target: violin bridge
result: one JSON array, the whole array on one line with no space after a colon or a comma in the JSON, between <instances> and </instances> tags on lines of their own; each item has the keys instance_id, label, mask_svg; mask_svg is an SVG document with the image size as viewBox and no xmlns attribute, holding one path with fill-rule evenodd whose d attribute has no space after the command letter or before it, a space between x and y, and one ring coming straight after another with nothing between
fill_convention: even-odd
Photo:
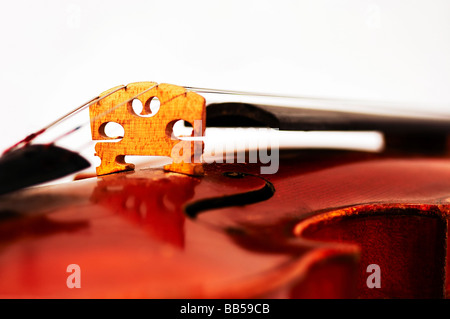
<instances>
[{"instance_id":1,"label":"violin bridge","mask_svg":"<svg viewBox=\"0 0 450 319\"><path fill-rule=\"evenodd\" d=\"M184 120L191 124L194 129L193 136L204 136L206 120L205 98L193 92L188 92L185 88L168 84L159 84L152 82L136 82L117 90L117 87L104 92L99 97L103 97L115 90L118 91L89 106L92 140L113 140L118 138L108 136L105 132L105 128L108 123L113 122L121 125L124 130L124 135L119 142L98 142L95 146L96 155L100 157L101 163L97 170L97 176L122 171L135 169L134 164L125 162L125 155L136 155L167 156L172 158L172 164L164 166L165 170L192 175L203 175L203 169L200 159L203 149L203 141L194 141L180 140L173 135L173 125L179 120ZM154 115L150 108L150 103L155 96L160 102L160 108ZM142 113L138 114L133 110L133 102L137 98L143 105Z\"/></svg>"}]
</instances>

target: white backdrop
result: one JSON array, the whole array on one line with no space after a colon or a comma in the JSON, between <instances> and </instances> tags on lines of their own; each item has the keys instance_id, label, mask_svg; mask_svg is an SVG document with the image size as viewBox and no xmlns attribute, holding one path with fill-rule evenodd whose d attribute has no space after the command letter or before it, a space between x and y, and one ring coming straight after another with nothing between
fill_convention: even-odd
<instances>
[{"instance_id":1,"label":"white backdrop","mask_svg":"<svg viewBox=\"0 0 450 319\"><path fill-rule=\"evenodd\" d=\"M0 61L0 97L1 131L0 150L28 134L44 126L99 93L114 86L139 81L154 81L181 85L299 95L402 102L426 106L424 110L450 114L450 1L406 0L402 1L388 0L240 1L181 1L18 0L1 2L0 19L1 40Z\"/></svg>"}]
</instances>

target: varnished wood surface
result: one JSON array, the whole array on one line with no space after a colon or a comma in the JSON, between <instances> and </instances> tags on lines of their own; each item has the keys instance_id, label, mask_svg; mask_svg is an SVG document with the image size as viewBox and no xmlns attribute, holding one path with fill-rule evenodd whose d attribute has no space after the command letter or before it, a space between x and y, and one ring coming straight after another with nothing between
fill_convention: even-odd
<instances>
[{"instance_id":1,"label":"varnished wood surface","mask_svg":"<svg viewBox=\"0 0 450 319\"><path fill-rule=\"evenodd\" d=\"M113 297L189 298L281 297L285 298L404 297L444 297L447 293L446 271L447 226L450 198L450 164L446 158L430 157L414 157L408 158L340 152L282 152L278 174L259 176L259 164L206 164L204 177L196 177L150 169L83 180L62 186L31 189L0 197L0 207L3 218L0 228L0 296L4 298L79 297L99 298ZM228 207L204 208L192 219L183 212L189 205L210 199L258 191L269 183L275 191L271 197L260 202L247 205L228 203ZM368 289L365 284L367 262L382 266L382 289ZM81 268L81 289L67 289L67 264L78 263ZM239 172L245 175L223 175L224 172Z\"/></svg>"}]
</instances>

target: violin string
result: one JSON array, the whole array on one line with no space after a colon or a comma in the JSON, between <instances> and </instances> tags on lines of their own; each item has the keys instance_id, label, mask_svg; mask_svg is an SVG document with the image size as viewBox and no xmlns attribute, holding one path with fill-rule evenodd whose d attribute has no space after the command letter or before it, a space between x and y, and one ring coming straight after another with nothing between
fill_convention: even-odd
<instances>
[{"instance_id":1,"label":"violin string","mask_svg":"<svg viewBox=\"0 0 450 319\"><path fill-rule=\"evenodd\" d=\"M98 96L90 100L82 105L78 107L46 126L44 129L47 129L58 124L82 111L94 103L96 103L100 101L114 93L121 89L125 88L127 86L122 85L105 95L101 97Z\"/></svg>"},{"instance_id":2,"label":"violin string","mask_svg":"<svg viewBox=\"0 0 450 319\"><path fill-rule=\"evenodd\" d=\"M345 104L352 104L359 102L361 106L369 104L367 101L345 100L302 96L286 95L282 95L266 93L218 89L205 88L189 86L182 86L187 90L198 93L221 94L230 95L253 96L261 97L282 98L301 100L312 100L326 102L326 101L335 103L338 102ZM22 145L25 146L31 143L36 138L45 132L50 128L55 126L72 117L93 104L98 102L116 92L127 87L122 85L101 97L95 97L49 124L43 128L29 135L5 150L3 153L4 154ZM155 85L131 98L130 100L115 106L99 115L92 122L105 115L126 103L130 102L132 100L157 86L158 84ZM62 135L58 139L71 134L79 129L78 126ZM433 114L429 113L425 114L418 114L416 111L416 115L435 116L443 117L443 114ZM378 105L371 105L377 107L375 108L380 109L384 106ZM413 115L410 111L407 115ZM80 127L84 126L86 124L80 125Z\"/></svg>"},{"instance_id":3,"label":"violin string","mask_svg":"<svg viewBox=\"0 0 450 319\"><path fill-rule=\"evenodd\" d=\"M101 97L98 96L89 100L78 107L57 119L49 124L43 128L27 136L10 147L5 150L2 154L3 155L17 148L21 145L25 146L31 143L35 139L42 134L52 127L53 127L63 122L73 116L74 116L94 103L98 102L126 86L121 86L116 89Z\"/></svg>"},{"instance_id":4,"label":"violin string","mask_svg":"<svg viewBox=\"0 0 450 319\"><path fill-rule=\"evenodd\" d=\"M288 95L281 95L266 93L243 91L216 89L187 86L182 86L187 90L198 93L220 94L231 95L251 96L292 99L301 100L311 100L346 103L346 104L358 102L357 100L351 101L312 97ZM38 131L29 135L4 151L3 154L4 154L16 148L21 145L25 146L29 144L37 137L42 134L50 128L55 126L70 118L95 103L99 102L103 99L126 87L127 86L122 85L101 97L98 96L90 100L54 121ZM140 93L128 100L115 106L101 114L87 123L81 125L65 133L53 141L53 143L63 137L69 135L85 125L102 117L113 111L124 104L129 102L159 85L157 84ZM381 108L378 104L377 109ZM410 111L408 115L412 115ZM368 103L360 101L362 103ZM430 116L429 112L427 115Z\"/></svg>"},{"instance_id":5,"label":"violin string","mask_svg":"<svg viewBox=\"0 0 450 319\"><path fill-rule=\"evenodd\" d=\"M160 84L155 84L125 101L115 105L93 118L65 132L52 140L49 144L53 144L67 136L72 134L91 123L103 117L126 104L132 101L138 97L157 87ZM95 103L97 103L114 93L126 87L122 85L102 97L97 97L92 99L56 120L40 131L41 133L50 127L54 126L75 115ZM192 87L185 86L184 88L188 91L199 93L231 94L236 95L247 95L271 97L282 97L299 98L301 97L276 95L252 92L222 90ZM159 105L161 106L180 96L185 95L185 91L184 93L176 96L165 102ZM78 150L79 151L86 148L94 141L90 141Z\"/></svg>"},{"instance_id":6,"label":"violin string","mask_svg":"<svg viewBox=\"0 0 450 319\"><path fill-rule=\"evenodd\" d=\"M182 86L185 88L197 93L211 93L216 94L235 95L254 96L269 97L280 98L303 99L320 99L318 98L308 98L303 96L283 95L278 95L274 94L257 92L241 91L230 90L218 89L205 88L186 86Z\"/></svg>"},{"instance_id":7,"label":"violin string","mask_svg":"<svg viewBox=\"0 0 450 319\"><path fill-rule=\"evenodd\" d=\"M408 105L396 102L377 101L357 100L333 98L326 98L309 96L287 95L266 93L246 91L229 90L186 86L183 87L197 93L246 96L251 97L261 97L283 99L297 100L300 102L310 102L321 103L317 106L332 108L330 109L335 110L341 106L350 106L357 107L357 113L365 113L361 108L370 108L373 112L378 113L378 111L384 110L397 115L424 117L437 117L441 118L443 117L450 118L448 113L429 112L419 112L418 109L425 109L429 110L429 106L427 107L419 105Z\"/></svg>"},{"instance_id":8,"label":"violin string","mask_svg":"<svg viewBox=\"0 0 450 319\"><path fill-rule=\"evenodd\" d=\"M83 127L88 125L103 117L124 105L132 101L138 97L155 88L159 85L157 84L154 85L137 94L125 101L117 104L106 110L88 121L85 122L75 127L59 136L52 141L51 140L50 144L54 144L57 141L77 131ZM123 87L118 89L126 88L126 86ZM107 96L105 96L101 98L105 98ZM114 93L113 91L111 94ZM108 96L110 95L109 93Z\"/></svg>"},{"instance_id":9,"label":"violin string","mask_svg":"<svg viewBox=\"0 0 450 319\"><path fill-rule=\"evenodd\" d=\"M132 101L138 97L159 86L159 84L156 84L135 95L127 100L116 105L110 108L86 122L82 124L77 126L55 138L50 144L54 144L59 140L65 137L70 135L85 126L103 117L124 105ZM164 105L181 96L185 96L186 92L182 92L184 93L176 95L164 102L160 103L160 107ZM78 149L79 152L84 149L91 145L93 141L90 141Z\"/></svg>"}]
</instances>

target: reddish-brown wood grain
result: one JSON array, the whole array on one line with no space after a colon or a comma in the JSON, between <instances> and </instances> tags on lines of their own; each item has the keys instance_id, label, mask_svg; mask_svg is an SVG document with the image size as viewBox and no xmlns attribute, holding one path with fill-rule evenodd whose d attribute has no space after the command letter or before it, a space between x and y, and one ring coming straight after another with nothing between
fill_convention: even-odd
<instances>
[{"instance_id":1,"label":"reddish-brown wood grain","mask_svg":"<svg viewBox=\"0 0 450 319\"><path fill-rule=\"evenodd\" d=\"M0 296L4 298L105 298L128 297L175 298L235 298L264 297L299 298L363 298L446 297L447 218L450 200L450 164L446 158L432 157L395 157L347 152L305 151L281 153L279 171L272 175L259 175L259 164L205 164L205 176L195 177L149 169L82 180L64 185L35 188L0 197L0 207L3 218L0 224ZM69 289L66 285L68 264L79 264L81 271L81 288ZM381 288L367 288L367 264L378 264L381 269ZM245 174L224 174L226 171Z\"/></svg>"}]
</instances>

